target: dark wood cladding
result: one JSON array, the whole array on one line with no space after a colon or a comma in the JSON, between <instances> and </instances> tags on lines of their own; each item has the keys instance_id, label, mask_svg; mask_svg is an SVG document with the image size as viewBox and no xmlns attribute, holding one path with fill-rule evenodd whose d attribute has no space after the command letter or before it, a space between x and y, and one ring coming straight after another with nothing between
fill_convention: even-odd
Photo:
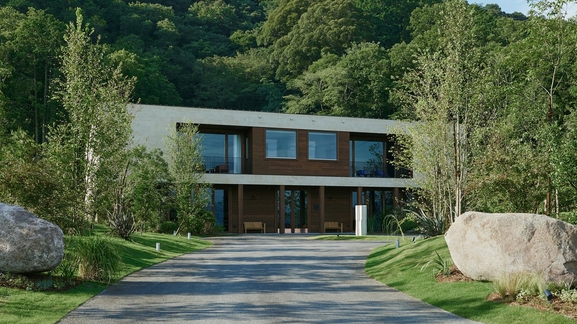
<instances>
[{"instance_id":1,"label":"dark wood cladding","mask_svg":"<svg viewBox=\"0 0 577 324\"><path fill-rule=\"evenodd\" d=\"M335 221L343 224L343 231L348 232L355 231L352 227L352 222L351 215L354 220L354 214L351 212L353 208L351 200L351 190L347 188L327 187L325 194L326 199L325 204L325 214L326 212L325 220L326 222Z\"/></svg>"},{"instance_id":2,"label":"dark wood cladding","mask_svg":"<svg viewBox=\"0 0 577 324\"><path fill-rule=\"evenodd\" d=\"M258 221L266 223L266 229L267 233L276 233L277 231L275 227L276 207L276 195L277 189L273 186L245 186L244 191L244 210L243 221L249 222L252 221Z\"/></svg>"},{"instance_id":3,"label":"dark wood cladding","mask_svg":"<svg viewBox=\"0 0 577 324\"><path fill-rule=\"evenodd\" d=\"M266 128L253 128L252 133L252 142L250 150L252 154L252 173L264 175L291 175L314 176L330 176L347 177L350 175L349 164L349 139L350 137L348 132L337 132L338 149L336 161L312 160L308 159L308 130L296 130L297 134L297 159L266 158Z\"/></svg>"}]
</instances>

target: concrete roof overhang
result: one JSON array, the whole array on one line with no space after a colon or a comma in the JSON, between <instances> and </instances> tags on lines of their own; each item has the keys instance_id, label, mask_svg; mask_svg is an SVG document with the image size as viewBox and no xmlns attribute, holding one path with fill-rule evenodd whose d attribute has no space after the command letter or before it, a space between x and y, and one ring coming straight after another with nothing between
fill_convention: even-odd
<instances>
[{"instance_id":1,"label":"concrete roof overhang","mask_svg":"<svg viewBox=\"0 0 577 324\"><path fill-rule=\"evenodd\" d=\"M351 177L330 177L308 176L293 176L271 175L232 174L216 174L208 173L203 176L204 181L217 185L236 185L240 184L245 185L274 185L297 186L353 187L374 188L388 188L409 187L413 185L413 179L387 178L373 178Z\"/></svg>"},{"instance_id":2,"label":"concrete roof overhang","mask_svg":"<svg viewBox=\"0 0 577 324\"><path fill-rule=\"evenodd\" d=\"M135 141L144 144L150 148L160 148L164 146L163 139L177 123L184 123L189 122L194 124L238 128L260 127L265 128L288 129L295 129L373 134L396 134L405 133L409 124L405 122L389 120L343 117L307 115L231 110L164 106L142 105L133 104L131 108L135 116L133 123Z\"/></svg>"}]
</instances>

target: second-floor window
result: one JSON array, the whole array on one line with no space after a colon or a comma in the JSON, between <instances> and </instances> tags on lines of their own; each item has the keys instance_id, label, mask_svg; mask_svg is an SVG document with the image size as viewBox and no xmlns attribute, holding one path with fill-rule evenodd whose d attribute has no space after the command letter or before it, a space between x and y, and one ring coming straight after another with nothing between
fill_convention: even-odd
<instances>
[{"instance_id":1,"label":"second-floor window","mask_svg":"<svg viewBox=\"0 0 577 324\"><path fill-rule=\"evenodd\" d=\"M242 150L242 136L238 134L201 133L202 143L202 155L207 172L212 173L241 173L242 158L241 154Z\"/></svg>"},{"instance_id":2,"label":"second-floor window","mask_svg":"<svg viewBox=\"0 0 577 324\"><path fill-rule=\"evenodd\" d=\"M309 159L314 160L337 160L337 133L319 132L309 132L308 145Z\"/></svg>"},{"instance_id":3,"label":"second-floor window","mask_svg":"<svg viewBox=\"0 0 577 324\"><path fill-rule=\"evenodd\" d=\"M296 131L278 130L266 130L266 158L279 158L296 159Z\"/></svg>"}]
</instances>

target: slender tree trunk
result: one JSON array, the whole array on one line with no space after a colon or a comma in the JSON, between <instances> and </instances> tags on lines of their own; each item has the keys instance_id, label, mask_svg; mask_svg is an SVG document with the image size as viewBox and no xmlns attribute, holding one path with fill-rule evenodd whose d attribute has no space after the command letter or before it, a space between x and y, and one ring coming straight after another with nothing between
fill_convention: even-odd
<instances>
[{"instance_id":1,"label":"slender tree trunk","mask_svg":"<svg viewBox=\"0 0 577 324\"><path fill-rule=\"evenodd\" d=\"M42 137L41 142L45 142L46 140L46 125L48 122L49 117L48 104L48 59L45 60L44 75L44 85L43 104L44 110L42 126Z\"/></svg>"},{"instance_id":2,"label":"slender tree trunk","mask_svg":"<svg viewBox=\"0 0 577 324\"><path fill-rule=\"evenodd\" d=\"M38 145L40 143L39 138L39 120L38 101L37 80L37 73L35 65L33 68L33 83L34 91L33 89L34 97L32 103L34 107L34 125L35 141Z\"/></svg>"}]
</instances>

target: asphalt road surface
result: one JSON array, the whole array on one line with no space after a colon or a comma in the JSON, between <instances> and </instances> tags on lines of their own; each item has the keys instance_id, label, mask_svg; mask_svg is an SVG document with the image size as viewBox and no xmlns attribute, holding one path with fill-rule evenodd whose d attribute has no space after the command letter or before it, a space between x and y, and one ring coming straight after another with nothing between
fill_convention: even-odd
<instances>
[{"instance_id":1,"label":"asphalt road surface","mask_svg":"<svg viewBox=\"0 0 577 324\"><path fill-rule=\"evenodd\" d=\"M371 250L386 243L374 241L331 241L309 240L307 235L261 235L214 238L215 246L199 252L190 253L148 268L128 276L67 315L60 323L183 323L187 322L204 323L274 323L474 323L413 298L373 280L364 273L364 263Z\"/></svg>"}]
</instances>

